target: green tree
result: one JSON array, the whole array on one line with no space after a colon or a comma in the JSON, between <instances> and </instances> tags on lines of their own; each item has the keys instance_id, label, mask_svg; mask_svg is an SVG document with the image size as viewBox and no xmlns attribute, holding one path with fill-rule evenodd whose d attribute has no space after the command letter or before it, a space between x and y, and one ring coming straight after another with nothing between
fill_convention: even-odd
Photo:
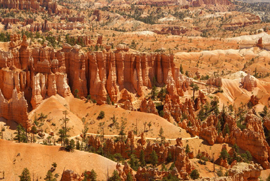
<instances>
[{"instance_id":1,"label":"green tree","mask_svg":"<svg viewBox=\"0 0 270 181\"><path fill-rule=\"evenodd\" d=\"M131 154L129 164L130 162L130 165L133 170L137 170L139 165L138 166L138 162L135 155L133 154Z\"/></svg>"},{"instance_id":2,"label":"green tree","mask_svg":"<svg viewBox=\"0 0 270 181\"><path fill-rule=\"evenodd\" d=\"M250 152L248 151L246 151L247 159L248 161L252 161L253 158Z\"/></svg>"},{"instance_id":3,"label":"green tree","mask_svg":"<svg viewBox=\"0 0 270 181\"><path fill-rule=\"evenodd\" d=\"M195 92L199 90L199 88L197 84L192 83L190 86L192 87L193 93L193 100L195 100Z\"/></svg>"},{"instance_id":4,"label":"green tree","mask_svg":"<svg viewBox=\"0 0 270 181\"><path fill-rule=\"evenodd\" d=\"M126 124L127 124L126 120L123 120L122 118L120 126L120 130L119 134L121 141L124 141L126 133L125 135L125 132Z\"/></svg>"},{"instance_id":5,"label":"green tree","mask_svg":"<svg viewBox=\"0 0 270 181\"><path fill-rule=\"evenodd\" d=\"M131 173L129 173L128 172L126 181L133 181L133 179Z\"/></svg>"},{"instance_id":6,"label":"green tree","mask_svg":"<svg viewBox=\"0 0 270 181\"><path fill-rule=\"evenodd\" d=\"M64 121L61 123L63 124L62 129L59 129L59 134L58 132L59 136L60 134L61 144L64 139L65 141L68 136L69 138L69 135L67 134L71 129L72 128L68 128L67 125L69 121L69 120L68 116L67 118L68 112L66 109L64 112L63 110L64 117L60 120ZM65 146L66 146L65 142L64 145Z\"/></svg>"},{"instance_id":7,"label":"green tree","mask_svg":"<svg viewBox=\"0 0 270 181\"><path fill-rule=\"evenodd\" d=\"M55 169L57 167L57 163L55 162L54 161L52 165Z\"/></svg>"},{"instance_id":8,"label":"green tree","mask_svg":"<svg viewBox=\"0 0 270 181\"><path fill-rule=\"evenodd\" d=\"M104 118L105 116L105 112L104 111L100 111L99 115L98 115L97 119L99 119L99 120Z\"/></svg>"},{"instance_id":9,"label":"green tree","mask_svg":"<svg viewBox=\"0 0 270 181\"><path fill-rule=\"evenodd\" d=\"M154 100L156 100L157 94L157 89L155 85L153 85L151 93L151 98Z\"/></svg>"},{"instance_id":10,"label":"green tree","mask_svg":"<svg viewBox=\"0 0 270 181\"><path fill-rule=\"evenodd\" d=\"M170 151L168 153L167 161L168 163L173 161L172 155Z\"/></svg>"},{"instance_id":11,"label":"green tree","mask_svg":"<svg viewBox=\"0 0 270 181\"><path fill-rule=\"evenodd\" d=\"M234 150L237 154L239 152L239 148L237 144L234 144L233 147Z\"/></svg>"},{"instance_id":12,"label":"green tree","mask_svg":"<svg viewBox=\"0 0 270 181\"><path fill-rule=\"evenodd\" d=\"M72 138L70 142L70 147L71 151L74 151L75 147L75 142Z\"/></svg>"},{"instance_id":13,"label":"green tree","mask_svg":"<svg viewBox=\"0 0 270 181\"><path fill-rule=\"evenodd\" d=\"M220 153L220 156L218 156L224 160L226 160L224 159L228 160L230 156L225 148L224 151L223 149Z\"/></svg>"},{"instance_id":14,"label":"green tree","mask_svg":"<svg viewBox=\"0 0 270 181\"><path fill-rule=\"evenodd\" d=\"M220 121L218 121L217 127L218 135L221 131L221 126Z\"/></svg>"},{"instance_id":15,"label":"green tree","mask_svg":"<svg viewBox=\"0 0 270 181\"><path fill-rule=\"evenodd\" d=\"M76 144L76 149L79 150L80 150L80 143L77 139Z\"/></svg>"},{"instance_id":16,"label":"green tree","mask_svg":"<svg viewBox=\"0 0 270 181\"><path fill-rule=\"evenodd\" d=\"M25 129L22 127L23 126L19 124L16 129L16 132L14 133L15 135L14 140L17 140L19 143L22 142L26 143L27 141L27 137Z\"/></svg>"},{"instance_id":17,"label":"green tree","mask_svg":"<svg viewBox=\"0 0 270 181\"><path fill-rule=\"evenodd\" d=\"M142 167L144 167L146 164L145 159L144 150L142 149L140 153L140 162Z\"/></svg>"},{"instance_id":18,"label":"green tree","mask_svg":"<svg viewBox=\"0 0 270 181\"><path fill-rule=\"evenodd\" d=\"M75 89L74 94L75 98L79 98L79 90L77 89Z\"/></svg>"},{"instance_id":19,"label":"green tree","mask_svg":"<svg viewBox=\"0 0 270 181\"><path fill-rule=\"evenodd\" d=\"M151 160L150 161L154 168L158 163L158 157L155 151L153 150L150 156Z\"/></svg>"},{"instance_id":20,"label":"green tree","mask_svg":"<svg viewBox=\"0 0 270 181\"><path fill-rule=\"evenodd\" d=\"M184 74L183 68L181 63L180 65L180 70L181 74Z\"/></svg>"},{"instance_id":21,"label":"green tree","mask_svg":"<svg viewBox=\"0 0 270 181\"><path fill-rule=\"evenodd\" d=\"M58 133L59 137L59 141L61 141L61 146L65 138L64 130L63 129L59 129Z\"/></svg>"},{"instance_id":22,"label":"green tree","mask_svg":"<svg viewBox=\"0 0 270 181\"><path fill-rule=\"evenodd\" d=\"M96 172L92 169L91 172L90 181L97 181L97 176Z\"/></svg>"},{"instance_id":23,"label":"green tree","mask_svg":"<svg viewBox=\"0 0 270 181\"><path fill-rule=\"evenodd\" d=\"M190 175L190 176L193 180L198 179L200 175L199 174L198 170L196 169L192 171Z\"/></svg>"},{"instance_id":24,"label":"green tree","mask_svg":"<svg viewBox=\"0 0 270 181\"><path fill-rule=\"evenodd\" d=\"M88 129L89 131L88 124L86 124L85 123L84 128L82 131L82 140L84 143L87 135ZM85 121L85 118L81 119Z\"/></svg>"},{"instance_id":25,"label":"green tree","mask_svg":"<svg viewBox=\"0 0 270 181\"><path fill-rule=\"evenodd\" d=\"M115 170L114 171L112 177L109 178L108 181L121 181L121 179L118 172Z\"/></svg>"},{"instance_id":26,"label":"green tree","mask_svg":"<svg viewBox=\"0 0 270 181\"><path fill-rule=\"evenodd\" d=\"M159 136L161 140L161 144L163 144L165 142L164 131L162 127L161 127L159 131Z\"/></svg>"},{"instance_id":27,"label":"green tree","mask_svg":"<svg viewBox=\"0 0 270 181\"><path fill-rule=\"evenodd\" d=\"M43 179L46 181L56 181L56 178L55 178L50 170L48 170L48 171L45 178Z\"/></svg>"},{"instance_id":28,"label":"green tree","mask_svg":"<svg viewBox=\"0 0 270 181\"><path fill-rule=\"evenodd\" d=\"M228 132L228 136L230 134L230 130L228 124L226 124L224 130L224 135L225 137Z\"/></svg>"},{"instance_id":29,"label":"green tree","mask_svg":"<svg viewBox=\"0 0 270 181\"><path fill-rule=\"evenodd\" d=\"M25 167L22 173L19 177L20 177L20 181L31 181L30 173L28 169L26 168Z\"/></svg>"},{"instance_id":30,"label":"green tree","mask_svg":"<svg viewBox=\"0 0 270 181\"><path fill-rule=\"evenodd\" d=\"M107 104L111 105L109 104L111 104L111 99L108 93L107 95L107 99L106 100Z\"/></svg>"},{"instance_id":31,"label":"green tree","mask_svg":"<svg viewBox=\"0 0 270 181\"><path fill-rule=\"evenodd\" d=\"M188 154L190 151L189 144L187 144L186 147L185 152Z\"/></svg>"}]
</instances>

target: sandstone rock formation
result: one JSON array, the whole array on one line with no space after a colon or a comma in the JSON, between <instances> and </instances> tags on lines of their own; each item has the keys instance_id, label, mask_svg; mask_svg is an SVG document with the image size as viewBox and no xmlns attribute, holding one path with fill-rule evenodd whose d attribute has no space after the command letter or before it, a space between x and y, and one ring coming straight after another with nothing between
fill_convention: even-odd
<instances>
[{"instance_id":1,"label":"sandstone rock formation","mask_svg":"<svg viewBox=\"0 0 270 181\"><path fill-rule=\"evenodd\" d=\"M97 150L98 149L103 148L103 150L108 153L108 152L112 154L119 153L125 158L129 158L128 154L129 150L133 150L134 154L138 157L140 156L141 150L143 150L145 155L145 161L149 161L151 157L151 153L154 151L160 155L161 155L158 160L159 164L165 163L169 153L171 154L173 160L177 160L175 164L176 168L174 174L178 175L179 172L181 178L188 179L191 172L194 168L189 160L189 156L185 152L185 148L184 148L180 138L177 139L177 143L175 146L171 146L167 143L161 145L157 143L153 143L149 142L145 147L146 140L145 142L144 134L141 134L141 138L136 145L135 141L133 131L130 131L126 142L119 141L115 142L113 139L109 139L105 140L105 146L103 147L101 146L103 145L100 139L91 135L89 139L88 145L91 146ZM139 168L137 175L135 175L136 179L142 179L143 181L142 174L145 173L150 176L155 177L159 175L158 179L168 175L168 173L162 172L157 172L154 170L148 170L145 168ZM117 169L124 179L126 176L121 169ZM126 165L124 168L126 174L129 169Z\"/></svg>"},{"instance_id":2,"label":"sandstone rock formation","mask_svg":"<svg viewBox=\"0 0 270 181\"><path fill-rule=\"evenodd\" d=\"M158 114L158 112L155 105L151 99L148 101L145 99L144 99L141 104L140 109L141 112L151 113L156 114Z\"/></svg>"},{"instance_id":3,"label":"sandstone rock formation","mask_svg":"<svg viewBox=\"0 0 270 181\"><path fill-rule=\"evenodd\" d=\"M218 87L222 87L222 78L219 77L215 78L211 77L213 78L208 79L207 84L208 85L210 85Z\"/></svg>"},{"instance_id":4,"label":"sandstone rock formation","mask_svg":"<svg viewBox=\"0 0 270 181\"><path fill-rule=\"evenodd\" d=\"M247 74L243 79L242 77L241 83L243 88L249 91L252 91L256 86L257 88L257 82L255 78L249 74Z\"/></svg>"},{"instance_id":5,"label":"sandstone rock formation","mask_svg":"<svg viewBox=\"0 0 270 181\"><path fill-rule=\"evenodd\" d=\"M18 43L19 39L17 35L11 35L10 51L6 52L0 51L0 75L1 84L0 82L1 97L0 106L5 107L6 112L2 112L1 116L7 119L15 121L27 128L31 126L28 117L28 111L40 104L42 100L49 96L59 94L64 97L70 95L70 89L67 80L64 52L55 52L50 48L45 46L38 48L29 48L26 36L24 36L22 42ZM31 106L27 107L30 102Z\"/></svg>"},{"instance_id":6,"label":"sandstone rock formation","mask_svg":"<svg viewBox=\"0 0 270 181\"><path fill-rule=\"evenodd\" d=\"M17 35L11 35L10 50L6 52L0 51L0 70L1 78L0 88L5 99L8 100L12 98L12 91L16 88L18 93L23 92L29 106L29 110L37 107L42 101L48 97L58 94L64 97L71 95L71 92L78 97L86 97L90 94L92 98L99 104L105 104L109 96L113 103L122 102L126 109L133 110L132 101L134 95L138 97L144 97L144 90L152 88L152 80L156 79L156 86L166 86L168 94L176 103L172 105L167 104L165 112L171 111L176 108L174 118L187 111L186 115L191 115L194 117L191 112L194 106L192 102L187 102L184 107L179 107L179 99L177 96L182 96L187 89L191 81L180 73L179 69L174 66L174 56L158 53L153 53L149 54L143 53L131 53L126 45L118 45L115 51L106 48L106 50L86 53L82 51L80 45L71 46L68 44L64 44L62 49L57 51L47 46L45 42L41 47L30 47L26 35L21 42ZM158 113L153 102L144 100L141 109L147 112ZM204 102L204 97L199 97L200 104ZM97 43L102 44L102 36L100 36ZM84 41L90 41L89 36ZM192 109L186 109L187 107Z\"/></svg>"},{"instance_id":7,"label":"sandstone rock formation","mask_svg":"<svg viewBox=\"0 0 270 181\"><path fill-rule=\"evenodd\" d=\"M75 173L73 172L75 171L69 170L64 170L62 174L61 180L59 181L79 181L83 179L82 177L81 179L81 176Z\"/></svg>"},{"instance_id":8,"label":"sandstone rock formation","mask_svg":"<svg viewBox=\"0 0 270 181\"><path fill-rule=\"evenodd\" d=\"M42 0L44 1L36 0L22 0L18 1L6 0L0 0L0 6L4 8L12 9L27 10L31 10L33 9L37 11L43 10L43 8L46 8L49 12L56 13L58 12L57 5L57 3L52 1L53 0Z\"/></svg>"},{"instance_id":9,"label":"sandstone rock formation","mask_svg":"<svg viewBox=\"0 0 270 181\"><path fill-rule=\"evenodd\" d=\"M257 98L257 96L252 95L249 101L252 105L253 106L257 105L259 102L259 98Z\"/></svg>"},{"instance_id":10,"label":"sandstone rock formation","mask_svg":"<svg viewBox=\"0 0 270 181\"><path fill-rule=\"evenodd\" d=\"M260 38L257 43L256 46L262 49L264 48L262 38Z\"/></svg>"},{"instance_id":11,"label":"sandstone rock formation","mask_svg":"<svg viewBox=\"0 0 270 181\"><path fill-rule=\"evenodd\" d=\"M28 105L23 92L19 94L18 95L17 89L14 89L12 94L12 98L10 100L6 100L1 91L0 89L0 117L3 117L8 120L12 120L18 122L16 123L20 124L27 129L30 129L31 125L30 121L28 119L28 113L27 115L28 109Z\"/></svg>"},{"instance_id":12,"label":"sandstone rock formation","mask_svg":"<svg viewBox=\"0 0 270 181\"><path fill-rule=\"evenodd\" d=\"M229 170L228 172L230 177L234 178L234 180L242 180L246 181L247 180L259 180L259 178L261 174L262 167L258 164L252 164L242 163L238 163L230 169Z\"/></svg>"}]
</instances>

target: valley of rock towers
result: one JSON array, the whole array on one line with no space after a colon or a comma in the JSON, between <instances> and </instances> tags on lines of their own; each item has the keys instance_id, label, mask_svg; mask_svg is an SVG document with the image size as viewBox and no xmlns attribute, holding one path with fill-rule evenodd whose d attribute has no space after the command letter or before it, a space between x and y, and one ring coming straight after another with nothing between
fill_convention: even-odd
<instances>
[{"instance_id":1,"label":"valley of rock towers","mask_svg":"<svg viewBox=\"0 0 270 181\"><path fill-rule=\"evenodd\" d=\"M234 0L76 0L0 0L0 180L30 181L35 180L58 181L150 181L154 180L167 181L186 180L251 181L270 180L270 52L269 17L270 3L257 1L252 3Z\"/></svg>"}]
</instances>

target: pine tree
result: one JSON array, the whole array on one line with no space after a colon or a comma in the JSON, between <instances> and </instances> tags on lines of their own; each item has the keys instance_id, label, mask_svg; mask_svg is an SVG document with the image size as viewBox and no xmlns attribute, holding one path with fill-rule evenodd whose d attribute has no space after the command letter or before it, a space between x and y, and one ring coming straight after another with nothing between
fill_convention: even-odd
<instances>
[{"instance_id":1,"label":"pine tree","mask_svg":"<svg viewBox=\"0 0 270 181\"><path fill-rule=\"evenodd\" d=\"M51 171L49 169L47 173L47 174L44 180L47 181L56 181L56 177L55 179Z\"/></svg>"},{"instance_id":2,"label":"pine tree","mask_svg":"<svg viewBox=\"0 0 270 181\"><path fill-rule=\"evenodd\" d=\"M30 173L28 169L26 168L25 167L20 177L19 175L20 178L20 181L31 181Z\"/></svg>"},{"instance_id":3,"label":"pine tree","mask_svg":"<svg viewBox=\"0 0 270 181\"><path fill-rule=\"evenodd\" d=\"M168 164L170 162L172 162L173 158L172 160L172 155L170 151L169 150L167 160Z\"/></svg>"},{"instance_id":4,"label":"pine tree","mask_svg":"<svg viewBox=\"0 0 270 181\"><path fill-rule=\"evenodd\" d=\"M70 150L73 151L74 151L75 147L75 141L72 139L71 138L70 145Z\"/></svg>"},{"instance_id":5,"label":"pine tree","mask_svg":"<svg viewBox=\"0 0 270 181\"><path fill-rule=\"evenodd\" d=\"M221 131L221 126L220 121L218 121L217 127L218 135Z\"/></svg>"},{"instance_id":6,"label":"pine tree","mask_svg":"<svg viewBox=\"0 0 270 181\"><path fill-rule=\"evenodd\" d=\"M97 176L96 172L92 169L91 171L90 180L91 181L97 181Z\"/></svg>"},{"instance_id":7,"label":"pine tree","mask_svg":"<svg viewBox=\"0 0 270 181\"><path fill-rule=\"evenodd\" d=\"M157 164L158 162L158 157L155 151L153 150L150 156L151 157L151 161L150 161L154 168Z\"/></svg>"},{"instance_id":8,"label":"pine tree","mask_svg":"<svg viewBox=\"0 0 270 181\"><path fill-rule=\"evenodd\" d=\"M191 151L190 150L189 145L187 143L185 151L187 154Z\"/></svg>"},{"instance_id":9,"label":"pine tree","mask_svg":"<svg viewBox=\"0 0 270 181\"><path fill-rule=\"evenodd\" d=\"M181 74L184 74L183 68L181 63L180 65L180 70Z\"/></svg>"},{"instance_id":10,"label":"pine tree","mask_svg":"<svg viewBox=\"0 0 270 181\"><path fill-rule=\"evenodd\" d=\"M133 179L131 173L129 173L128 172L126 181L133 181Z\"/></svg>"},{"instance_id":11,"label":"pine tree","mask_svg":"<svg viewBox=\"0 0 270 181\"><path fill-rule=\"evenodd\" d=\"M118 172L115 170L114 169L113 176L108 179L108 181L121 181L121 179Z\"/></svg>"},{"instance_id":12,"label":"pine tree","mask_svg":"<svg viewBox=\"0 0 270 181\"><path fill-rule=\"evenodd\" d=\"M228 136L230 134L230 130L228 124L226 124L224 130L224 137L228 132Z\"/></svg>"},{"instance_id":13,"label":"pine tree","mask_svg":"<svg viewBox=\"0 0 270 181\"><path fill-rule=\"evenodd\" d=\"M146 165L145 160L144 150L142 149L140 153L140 160L141 166L145 167L144 166Z\"/></svg>"},{"instance_id":14,"label":"pine tree","mask_svg":"<svg viewBox=\"0 0 270 181\"><path fill-rule=\"evenodd\" d=\"M80 143L77 139L76 144L76 149L79 150L80 150Z\"/></svg>"},{"instance_id":15,"label":"pine tree","mask_svg":"<svg viewBox=\"0 0 270 181\"><path fill-rule=\"evenodd\" d=\"M159 136L161 140L162 145L165 141L165 138L163 134L164 134L164 131L162 127L161 127L159 131Z\"/></svg>"},{"instance_id":16,"label":"pine tree","mask_svg":"<svg viewBox=\"0 0 270 181\"><path fill-rule=\"evenodd\" d=\"M16 137L15 135L14 140L17 140L19 143L22 142L26 143L27 141L26 133L24 127L23 129L22 125L19 124L16 129L16 133L15 131Z\"/></svg>"}]
</instances>

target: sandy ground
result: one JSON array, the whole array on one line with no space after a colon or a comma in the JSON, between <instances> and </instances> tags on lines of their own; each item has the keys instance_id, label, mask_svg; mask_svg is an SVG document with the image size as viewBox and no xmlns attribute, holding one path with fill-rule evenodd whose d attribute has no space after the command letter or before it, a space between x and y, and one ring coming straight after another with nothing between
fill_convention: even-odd
<instances>
[{"instance_id":1,"label":"sandy ground","mask_svg":"<svg viewBox=\"0 0 270 181\"><path fill-rule=\"evenodd\" d=\"M144 123L149 123L150 121L152 125L150 128L146 125L146 136L154 138L158 137L159 131L161 127L164 129L164 137L174 139L180 137L187 138L191 136L186 131L171 123L159 116L158 115L126 110L110 105L98 105L90 103L86 103L82 100L71 97L65 99L57 95L58 96L53 96L45 100L45 101L29 114L29 119L34 120L35 115L42 113L48 116L49 121L46 121L43 128L47 133L52 132L57 133L62 126L63 111L66 110L68 111L68 117L70 120L68 123L68 127L72 128L70 132L70 136L75 136L80 134L85 124L89 127L88 133L98 133L100 123L105 122L104 131L104 135L117 135L121 131L114 126L109 126L113 123L111 118L115 115L118 124L120 127L122 120L126 123L125 129L126 135L128 131L138 129L138 136L144 129ZM104 111L105 117L101 120L96 119L101 111ZM82 120L83 116L86 119L84 124Z\"/></svg>"},{"instance_id":2,"label":"sandy ground","mask_svg":"<svg viewBox=\"0 0 270 181\"><path fill-rule=\"evenodd\" d=\"M116 163L104 157L91 153L76 150L73 152L60 151L60 147L56 146L46 146L35 144L31 144L15 143L8 141L0 140L0 164L0 172L5 171L5 181L19 181L19 176L24 168L28 168L30 171L31 177L36 179L43 180L48 170L50 169L53 162L57 162L57 168L53 174L59 173L58 181L60 180L63 170L71 169L76 173L82 173L86 170L90 170L94 169L97 174L99 180L106 180L107 176L107 170L110 176L116 167Z\"/></svg>"}]
</instances>

